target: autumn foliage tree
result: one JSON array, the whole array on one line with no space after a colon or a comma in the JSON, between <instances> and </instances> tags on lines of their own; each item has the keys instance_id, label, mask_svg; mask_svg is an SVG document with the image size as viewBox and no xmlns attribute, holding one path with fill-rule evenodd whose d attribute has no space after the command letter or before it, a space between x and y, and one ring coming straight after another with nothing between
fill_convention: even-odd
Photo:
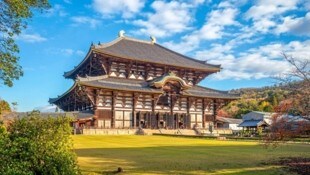
<instances>
[{"instance_id":1,"label":"autumn foliage tree","mask_svg":"<svg viewBox=\"0 0 310 175\"><path fill-rule=\"evenodd\" d=\"M11 109L9 103L7 101L0 99L0 116L4 114L5 113L11 112Z\"/></svg>"},{"instance_id":2,"label":"autumn foliage tree","mask_svg":"<svg viewBox=\"0 0 310 175\"><path fill-rule=\"evenodd\" d=\"M290 93L288 98L280 103L275 109L278 114L274 116L272 124L270 127L270 132L267 134L265 139L266 143L273 143L276 141L283 141L290 140L291 138L310 134L310 59L297 59L291 56L283 54L284 59L291 65L293 69L288 73L280 77L275 77L278 81L287 85L285 86ZM299 117L292 117L297 116Z\"/></svg>"}]
</instances>

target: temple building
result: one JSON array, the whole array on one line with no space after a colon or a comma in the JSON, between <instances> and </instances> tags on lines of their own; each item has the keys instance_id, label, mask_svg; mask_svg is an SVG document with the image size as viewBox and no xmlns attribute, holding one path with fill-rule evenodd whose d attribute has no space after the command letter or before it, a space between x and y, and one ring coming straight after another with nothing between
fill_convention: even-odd
<instances>
[{"instance_id":1,"label":"temple building","mask_svg":"<svg viewBox=\"0 0 310 175\"><path fill-rule=\"evenodd\" d=\"M225 91L221 91L208 88L198 85L201 81L209 75L221 71L220 65L214 65L191 58L166 48L156 43L156 39L152 36L150 41L140 40L124 36L124 32L120 32L117 39L109 43L92 45L83 61L71 71L65 72L64 76L75 81L72 87L66 92L56 98L51 98L49 102L55 104L64 111L80 113L79 117L76 122L76 126L83 127L106 128L143 128L156 129L160 128L175 129L190 129L194 127L206 128L213 124L218 111L224 104L240 97Z\"/></svg>"}]
</instances>

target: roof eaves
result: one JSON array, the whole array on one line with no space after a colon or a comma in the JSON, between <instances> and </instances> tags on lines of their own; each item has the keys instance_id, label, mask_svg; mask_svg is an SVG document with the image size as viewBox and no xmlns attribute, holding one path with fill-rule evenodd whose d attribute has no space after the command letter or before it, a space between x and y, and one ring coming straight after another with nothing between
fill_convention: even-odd
<instances>
[{"instance_id":1,"label":"roof eaves","mask_svg":"<svg viewBox=\"0 0 310 175\"><path fill-rule=\"evenodd\" d=\"M223 93L227 95L233 96L235 100L236 99L240 99L241 98L240 94L233 94L228 92L230 91L226 91L218 90L206 87L199 85L195 85L198 87L208 90L217 91L215 92Z\"/></svg>"},{"instance_id":2,"label":"roof eaves","mask_svg":"<svg viewBox=\"0 0 310 175\"><path fill-rule=\"evenodd\" d=\"M66 78L74 78L70 76L72 76L72 74L73 74L88 60L93 50L94 46L91 46L87 54L82 61L82 62L79 63L77 67L76 65L72 70L65 72L64 71L64 75L62 75Z\"/></svg>"},{"instance_id":3,"label":"roof eaves","mask_svg":"<svg viewBox=\"0 0 310 175\"><path fill-rule=\"evenodd\" d=\"M49 103L53 104L54 103L69 93L78 85L78 83L76 80L75 82L70 89L69 89L61 95L55 98L49 98Z\"/></svg>"}]
</instances>

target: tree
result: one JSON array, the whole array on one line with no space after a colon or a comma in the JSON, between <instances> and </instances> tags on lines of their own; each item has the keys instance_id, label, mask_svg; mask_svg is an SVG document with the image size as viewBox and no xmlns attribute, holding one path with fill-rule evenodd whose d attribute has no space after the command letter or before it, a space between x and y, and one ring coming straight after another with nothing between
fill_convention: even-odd
<instances>
[{"instance_id":1,"label":"tree","mask_svg":"<svg viewBox=\"0 0 310 175\"><path fill-rule=\"evenodd\" d=\"M27 25L26 20L32 17L32 9L44 9L49 8L48 0L1 0L0 3L0 79L1 83L10 87L13 86L13 80L19 79L19 77L23 75L22 69L18 62L20 58L16 55L19 51L18 45L15 42L14 38L20 34L23 28L26 28Z\"/></svg>"},{"instance_id":2,"label":"tree","mask_svg":"<svg viewBox=\"0 0 310 175\"><path fill-rule=\"evenodd\" d=\"M73 151L73 146L71 136L70 118L64 117L41 117L39 112L34 112L23 118L19 119L18 118L6 128L3 124L0 124L0 174L12 175L15 174L23 175L34 174L50 174L54 175L61 174L66 174L71 175L80 174L77 164L76 154Z\"/></svg>"},{"instance_id":3,"label":"tree","mask_svg":"<svg viewBox=\"0 0 310 175\"><path fill-rule=\"evenodd\" d=\"M291 56L289 56L283 53L284 59L292 66L292 70L288 73L283 76L275 77L281 84L285 84L286 89L290 92L288 96L290 97L279 104L275 109L278 114L274 116L273 121L270 127L270 133L266 134L265 141L267 144L272 143L278 143L274 141L285 141L290 139L294 137L300 136L304 134L309 134L310 130L310 59L297 59ZM289 117L288 114L298 115L300 117Z\"/></svg>"},{"instance_id":4,"label":"tree","mask_svg":"<svg viewBox=\"0 0 310 175\"><path fill-rule=\"evenodd\" d=\"M5 113L10 112L11 112L11 109L9 103L7 101L0 99L0 116Z\"/></svg>"},{"instance_id":5,"label":"tree","mask_svg":"<svg viewBox=\"0 0 310 175\"><path fill-rule=\"evenodd\" d=\"M292 103L291 108L285 110L295 110L299 111L299 115L300 115L306 118L310 119L310 59L297 59L291 56L289 56L284 53L283 52L283 56L286 61L291 65L292 65L292 70L288 73L281 76L276 77L277 80L281 83L282 83L286 84L286 88L290 91L290 99L292 99ZM288 111L279 111L277 112L284 113L288 113Z\"/></svg>"}]
</instances>

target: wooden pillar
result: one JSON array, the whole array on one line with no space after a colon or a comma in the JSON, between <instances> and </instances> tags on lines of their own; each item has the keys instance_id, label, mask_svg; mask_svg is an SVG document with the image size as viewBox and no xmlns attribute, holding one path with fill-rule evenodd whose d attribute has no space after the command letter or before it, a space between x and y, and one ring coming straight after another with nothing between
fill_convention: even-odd
<instances>
[{"instance_id":1,"label":"wooden pillar","mask_svg":"<svg viewBox=\"0 0 310 175\"><path fill-rule=\"evenodd\" d=\"M132 115L133 119L132 117L133 123L133 127L135 130L136 126L136 110L135 112L137 100L136 98L136 94L134 93L133 92L132 103Z\"/></svg>"},{"instance_id":2,"label":"wooden pillar","mask_svg":"<svg viewBox=\"0 0 310 175\"><path fill-rule=\"evenodd\" d=\"M206 105L205 104L205 100L203 97L202 104L202 127L205 128L205 111Z\"/></svg>"},{"instance_id":3,"label":"wooden pillar","mask_svg":"<svg viewBox=\"0 0 310 175\"><path fill-rule=\"evenodd\" d=\"M217 102L215 98L213 101L213 123L215 127L215 123L217 112Z\"/></svg>"},{"instance_id":4,"label":"wooden pillar","mask_svg":"<svg viewBox=\"0 0 310 175\"><path fill-rule=\"evenodd\" d=\"M174 118L173 113L173 102L174 104L172 94L170 94L170 116L167 117L169 117L169 121L168 119L169 122L170 120L169 125L172 125L171 127L174 129L175 129L173 125L173 124L174 122L173 123Z\"/></svg>"},{"instance_id":5,"label":"wooden pillar","mask_svg":"<svg viewBox=\"0 0 310 175\"><path fill-rule=\"evenodd\" d=\"M148 126L150 130L152 126L152 112L149 112L149 119Z\"/></svg>"},{"instance_id":6,"label":"wooden pillar","mask_svg":"<svg viewBox=\"0 0 310 175\"><path fill-rule=\"evenodd\" d=\"M156 121L155 108L155 97L156 96L152 95L152 107L151 118L150 116L151 122L150 120L151 124L151 130L153 126L153 123L156 123L153 121Z\"/></svg>"},{"instance_id":7,"label":"wooden pillar","mask_svg":"<svg viewBox=\"0 0 310 175\"><path fill-rule=\"evenodd\" d=\"M186 128L185 126L186 130L188 128L190 128L191 123L192 122L187 120L190 120L190 106L189 97L187 97L187 114L185 118L186 118L186 123L185 124Z\"/></svg>"},{"instance_id":8,"label":"wooden pillar","mask_svg":"<svg viewBox=\"0 0 310 175\"><path fill-rule=\"evenodd\" d=\"M112 105L111 109L112 113L111 124L111 128L115 128L115 109L116 95L117 93L114 91L112 91Z\"/></svg>"},{"instance_id":9,"label":"wooden pillar","mask_svg":"<svg viewBox=\"0 0 310 175\"><path fill-rule=\"evenodd\" d=\"M176 114L175 119L176 119L175 122L175 128L178 129L179 129L179 114Z\"/></svg>"}]
</instances>

